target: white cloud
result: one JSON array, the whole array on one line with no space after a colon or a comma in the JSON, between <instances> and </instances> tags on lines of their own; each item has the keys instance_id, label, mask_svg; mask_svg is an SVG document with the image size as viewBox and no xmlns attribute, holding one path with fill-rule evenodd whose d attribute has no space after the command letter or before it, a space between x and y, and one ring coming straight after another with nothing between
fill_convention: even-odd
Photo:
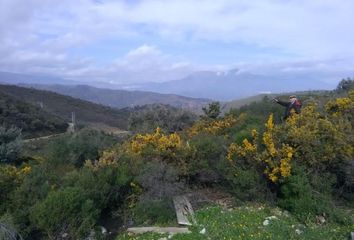
<instances>
[{"instance_id":1,"label":"white cloud","mask_svg":"<svg viewBox=\"0 0 354 240\"><path fill-rule=\"evenodd\" d=\"M247 69L264 69L264 71L278 71L274 66L281 65L284 72L317 70L322 72L348 70L351 66L354 55L354 33L351 29L354 21L354 1L344 0L315 0L311 1L303 0L254 0L250 1L238 0L168 0L118 1L64 0L60 1L48 0L0 0L0 53L3 57L0 61L0 70L23 72L41 72L76 78L91 78L103 80L107 78L111 81L158 81L169 80L181 77L197 69L206 69L197 63L192 63L177 54L170 55L162 52L153 41L159 39L169 42L177 41L185 44L211 41L218 45L226 43L243 43L260 47L273 48L295 57L292 61L287 60L280 63L267 64L267 62L239 64ZM73 49L84 46L89 47L100 42L101 40L127 38L135 39L149 37L152 41L133 50L122 56L118 56L111 64L101 67L97 63L95 54L87 53L91 58L77 56L71 53ZM225 69L225 66L217 66L217 61L210 69ZM268 59L272 59L272 53L269 53Z\"/></svg>"},{"instance_id":2,"label":"white cloud","mask_svg":"<svg viewBox=\"0 0 354 240\"><path fill-rule=\"evenodd\" d=\"M227 0L217 1L207 0L203 1L191 0L173 0L169 1L157 0L146 0L132 6L122 4L122 2L110 2L101 5L96 9L97 13L103 17L120 24L128 24L129 26L142 25L146 31L169 38L177 36L184 38L191 37L196 40L211 40L225 42L235 42L239 41L269 47L279 48L285 52L307 57L331 57L343 54L354 53L353 43L354 33L350 31L354 16L352 9L354 9L354 2L345 0L339 1L307 1L303 0L281 1L268 0L236 1Z\"/></svg>"},{"instance_id":3,"label":"white cloud","mask_svg":"<svg viewBox=\"0 0 354 240\"><path fill-rule=\"evenodd\" d=\"M122 83L122 79L124 83L135 82L140 82L149 81L156 82L174 80L184 77L194 71L198 70L198 67L188 63L182 60L178 61L180 59L176 56L173 56L162 53L157 47L145 44L128 52L124 57L118 59L111 65L104 70L111 72L112 76L124 76L124 79L116 78L116 81Z\"/></svg>"}]
</instances>

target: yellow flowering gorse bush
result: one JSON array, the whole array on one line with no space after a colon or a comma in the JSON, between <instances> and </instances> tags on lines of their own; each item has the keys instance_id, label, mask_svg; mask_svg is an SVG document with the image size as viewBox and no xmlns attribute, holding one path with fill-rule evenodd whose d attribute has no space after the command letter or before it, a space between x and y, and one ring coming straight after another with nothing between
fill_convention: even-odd
<instances>
[{"instance_id":1,"label":"yellow flowering gorse bush","mask_svg":"<svg viewBox=\"0 0 354 240\"><path fill-rule=\"evenodd\" d=\"M198 122L191 127L188 131L189 138L190 137L192 137L201 133L205 133L214 135L219 134L235 125L237 121L244 119L245 115L241 114L237 119L235 116L228 116L222 119L208 120L203 120Z\"/></svg>"},{"instance_id":2,"label":"yellow flowering gorse bush","mask_svg":"<svg viewBox=\"0 0 354 240\"><path fill-rule=\"evenodd\" d=\"M345 114L354 114L354 91L350 91L352 92L349 92L348 96L343 98L338 98L334 100L330 101L326 104L326 110L329 114L330 113L335 116L339 116Z\"/></svg>"},{"instance_id":3,"label":"yellow flowering gorse bush","mask_svg":"<svg viewBox=\"0 0 354 240\"><path fill-rule=\"evenodd\" d=\"M157 128L154 133L150 134L146 134L144 135L140 134L136 135L134 139L132 140L130 144L130 151L136 154L141 154L143 150L149 147L151 147L155 150L162 153L171 152L182 147L182 141L180 137L177 133L173 133L168 135L166 135L162 133L160 128Z\"/></svg>"},{"instance_id":4,"label":"yellow flowering gorse bush","mask_svg":"<svg viewBox=\"0 0 354 240\"><path fill-rule=\"evenodd\" d=\"M252 130L252 135L253 141L250 143L248 139L244 139L241 146L237 145L236 143L232 143L228 148L227 159L237 167L237 162L241 160L245 161L249 164L254 165L263 166L263 170L266 175L271 181L275 183L280 179L290 176L291 172L291 162L294 152L293 148L286 144L281 144L276 141L273 136L274 134L274 130L273 115L270 116L266 124L266 130L263 134L262 141L264 148L263 152L260 148L257 143L258 139L258 134L256 130Z\"/></svg>"}]
</instances>

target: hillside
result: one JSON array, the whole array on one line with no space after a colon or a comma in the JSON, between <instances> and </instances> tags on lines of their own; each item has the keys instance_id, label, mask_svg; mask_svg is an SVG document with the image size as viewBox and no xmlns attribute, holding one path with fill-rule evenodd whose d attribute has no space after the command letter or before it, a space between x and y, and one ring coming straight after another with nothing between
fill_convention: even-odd
<instances>
[{"instance_id":1,"label":"hillside","mask_svg":"<svg viewBox=\"0 0 354 240\"><path fill-rule=\"evenodd\" d=\"M32 104L38 106L41 104L43 105L43 110L59 117L63 119L67 122L71 121L71 113L75 112L77 124L99 123L126 130L131 109L125 109L119 110L71 97L47 91L8 85L0 85L0 91L17 100L21 100Z\"/></svg>"},{"instance_id":2,"label":"hillside","mask_svg":"<svg viewBox=\"0 0 354 240\"><path fill-rule=\"evenodd\" d=\"M197 112L201 111L202 107L208 104L211 101L207 99L202 99L179 96L174 94L163 94L151 92L139 91L133 91L121 90L98 88L86 85L49 85L34 84L30 85L22 85L25 86L30 86L39 89L52 91L61 94L66 95L100 104L116 108L132 107L150 104L164 104Z\"/></svg>"},{"instance_id":3,"label":"hillside","mask_svg":"<svg viewBox=\"0 0 354 240\"><path fill-rule=\"evenodd\" d=\"M82 239L95 234L96 239L160 239L166 237L173 239L265 239L303 238L308 239L345 239L354 223L353 206L354 193L353 164L353 129L352 124L354 92L338 90L330 92L316 92L311 95L298 95L305 102L301 114L294 114L285 121L281 121L282 107L269 101L253 102L218 118L202 118L196 121L188 121L188 115L171 112L163 106L147 106L135 108L137 115L130 116L132 130L136 133L129 138L119 140L100 131L82 128L74 134L63 135L39 145L30 143L24 150L22 160L17 156L5 159L6 163L0 165L0 210L1 222L17 231L25 239L37 239L60 238L64 235L74 239ZM177 235L173 236L154 234L132 235L127 227L177 226L172 196L184 196L188 198L195 212L196 225L189 227L190 235ZM9 86L14 94L19 94L22 90L27 99L30 90L43 95L52 93ZM5 143L5 153L10 156L7 146L17 143L15 139ZM187 125L179 126L173 123L181 123L181 118ZM313 100L320 104L309 104ZM104 234L101 225L107 230Z\"/></svg>"},{"instance_id":4,"label":"hillside","mask_svg":"<svg viewBox=\"0 0 354 240\"><path fill-rule=\"evenodd\" d=\"M0 93L0 126L10 127L15 126L22 129L22 137L27 138L41 136L65 132L68 126L68 124L63 119L59 117L49 113L43 110L39 107L28 103L21 100L13 96L7 94L1 88Z\"/></svg>"}]
</instances>

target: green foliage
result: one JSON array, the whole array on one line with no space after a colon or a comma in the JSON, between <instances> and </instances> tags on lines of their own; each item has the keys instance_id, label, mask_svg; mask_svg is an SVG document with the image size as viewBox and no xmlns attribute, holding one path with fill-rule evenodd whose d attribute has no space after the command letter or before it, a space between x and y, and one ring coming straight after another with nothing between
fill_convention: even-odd
<instances>
[{"instance_id":1,"label":"green foliage","mask_svg":"<svg viewBox=\"0 0 354 240\"><path fill-rule=\"evenodd\" d=\"M193 150L193 157L190 158L188 162L189 168L189 173L193 180L200 183L215 183L220 182L220 178L221 174L224 170L223 159L225 152L226 139L221 136L210 135L206 134L202 134L194 137L190 140L190 145Z\"/></svg>"},{"instance_id":2,"label":"green foliage","mask_svg":"<svg viewBox=\"0 0 354 240\"><path fill-rule=\"evenodd\" d=\"M173 132L180 131L189 127L193 124L196 119L196 115L192 113L185 110L179 109L171 106L159 104L155 104L151 105L147 105L140 107L135 107L132 112L129 119L129 130L142 133L151 132L159 127L166 132Z\"/></svg>"},{"instance_id":3,"label":"green foliage","mask_svg":"<svg viewBox=\"0 0 354 240\"><path fill-rule=\"evenodd\" d=\"M218 118L221 112L220 106L220 102L213 102L209 104L208 107L203 107L202 109L204 113L206 118L214 119Z\"/></svg>"},{"instance_id":4,"label":"green foliage","mask_svg":"<svg viewBox=\"0 0 354 240\"><path fill-rule=\"evenodd\" d=\"M50 161L54 164L71 164L80 167L87 160L97 160L103 150L108 148L112 146L117 140L117 139L100 131L85 128L72 135L68 135L62 136L51 142L47 150L47 154Z\"/></svg>"},{"instance_id":5,"label":"green foliage","mask_svg":"<svg viewBox=\"0 0 354 240\"><path fill-rule=\"evenodd\" d=\"M184 191L185 191L186 187L181 179L180 179L178 171L176 168L161 161L155 161L151 162L148 162L142 169L138 176L136 177L137 181L144 191L143 195L141 197L142 200L156 200L171 199L171 197L179 194Z\"/></svg>"},{"instance_id":6,"label":"green foliage","mask_svg":"<svg viewBox=\"0 0 354 240\"><path fill-rule=\"evenodd\" d=\"M350 90L354 90L354 80L350 78L346 78L348 79L342 79L338 85L336 89L338 93L339 92L349 92Z\"/></svg>"},{"instance_id":7,"label":"green foliage","mask_svg":"<svg viewBox=\"0 0 354 240\"><path fill-rule=\"evenodd\" d=\"M204 109L207 116L195 123L189 130L171 134L166 131L179 131L193 124L194 119L184 112L164 106L144 107L134 109L143 112L131 114L131 130L147 132L160 125L166 132L158 128L151 134L138 134L121 144L113 137L98 131L83 129L73 134L64 134L50 141L38 154L42 157L29 156L26 161L16 167L8 164L0 164L0 215L7 214L26 239L54 238L66 232L74 239L81 239L109 217L131 214L136 224L155 224L164 225L176 220L170 196L182 194L191 189L220 185L239 200L275 203L293 213L296 218L281 215L268 226L263 226L264 219L271 214L271 210L263 207L239 208L227 211L216 208L205 209L197 212L197 222L207 228L205 236L199 233L201 226L192 227L191 235L175 235L173 239L238 239L254 238L295 239L302 237L313 240L318 235L327 239L342 238L352 222L351 217L336 208L337 200L350 199L353 187L352 174L352 161L354 141L352 114L353 94L349 92L348 97L330 99L337 93L332 93L325 97L313 94L317 106L306 103L302 113L274 125L272 119L264 123L272 111L280 121L283 109L266 98L220 117L217 104ZM319 226L323 231L309 228L318 215L325 215L327 226ZM308 225L300 237L290 225L298 224L300 220ZM146 239L162 237L151 233ZM39 121L34 121L33 126L39 127ZM332 227L336 227L338 232L331 232Z\"/></svg>"},{"instance_id":8,"label":"green foliage","mask_svg":"<svg viewBox=\"0 0 354 240\"><path fill-rule=\"evenodd\" d=\"M17 180L18 180L16 173L16 168L12 166L6 165L0 165L0 190L1 188L0 195L0 215L5 212L8 206L8 202L10 195L10 194L19 184Z\"/></svg>"},{"instance_id":9,"label":"green foliage","mask_svg":"<svg viewBox=\"0 0 354 240\"><path fill-rule=\"evenodd\" d=\"M149 225L153 224L160 225L165 225L175 222L175 211L172 204L171 200L163 199L161 200L150 200L140 201L137 206L133 210L133 217L135 225Z\"/></svg>"},{"instance_id":10,"label":"green foliage","mask_svg":"<svg viewBox=\"0 0 354 240\"><path fill-rule=\"evenodd\" d=\"M46 118L53 127L52 132L64 132L67 127L66 122L71 122L71 113L75 111L77 123L92 124L99 123L122 129L127 129L129 114L130 116L131 109L116 109L63 95L58 94L53 92L15 86L5 85L0 85L0 100L6 95L4 106L10 105L12 110L18 108L11 103L15 102L19 106L24 106L15 111L18 113L11 118L14 122L17 119L22 119L23 116L36 114L39 110L41 117L30 117L31 120L38 118L41 122L45 122ZM21 126L15 125L25 130L27 129L30 122L25 121L26 125ZM43 109L39 109L38 104L39 102L43 103ZM9 115L3 115L0 110L0 115L5 117ZM56 120L53 119L53 115L60 117L55 117ZM32 132L35 133L40 129L38 129ZM58 124L54 124L60 119ZM2 106L1 101L0 102L0 106Z\"/></svg>"},{"instance_id":11,"label":"green foliage","mask_svg":"<svg viewBox=\"0 0 354 240\"><path fill-rule=\"evenodd\" d=\"M291 215L274 208L258 204L241 206L234 209L226 210L215 206L202 209L196 212L196 220L199 224L190 228L191 233L187 234L178 234L174 235L169 239L176 240L193 240L216 239L229 239L236 240L253 239L257 240L272 239L276 240L291 239L289 240L304 239L314 240L323 239L333 240L340 239L347 239L352 229L353 225L346 226L333 223L329 223L323 226L311 225L304 225ZM121 234L115 240L157 240L168 236L166 235L149 233L141 235ZM271 216L275 217L270 220L268 225L262 225L266 218ZM200 233L204 228L205 234Z\"/></svg>"},{"instance_id":12,"label":"green foliage","mask_svg":"<svg viewBox=\"0 0 354 240\"><path fill-rule=\"evenodd\" d=\"M98 216L98 210L96 209L92 200L86 198L85 192L79 188L67 188L55 192L51 192L45 199L34 206L31 211L31 218L38 227L44 231L51 239L60 237L64 233L68 233L71 238L78 238L86 236L95 223Z\"/></svg>"},{"instance_id":13,"label":"green foliage","mask_svg":"<svg viewBox=\"0 0 354 240\"><path fill-rule=\"evenodd\" d=\"M96 169L88 166L85 166L79 170L70 172L64 179L63 185L67 187L75 187L84 191L87 197L93 200L96 207L101 210L104 209L109 208L113 209L120 206L118 205L123 201L125 196L128 192L127 185L132 179L131 175L126 176L125 168L119 168L112 166L108 167L108 166L101 167Z\"/></svg>"},{"instance_id":14,"label":"green foliage","mask_svg":"<svg viewBox=\"0 0 354 240\"><path fill-rule=\"evenodd\" d=\"M21 130L15 127L7 128L0 126L0 163L3 162L14 162L18 159L22 146L22 141Z\"/></svg>"},{"instance_id":15,"label":"green foliage","mask_svg":"<svg viewBox=\"0 0 354 240\"><path fill-rule=\"evenodd\" d=\"M325 216L327 220L343 224L354 224L354 217L342 210L334 205L331 195L331 185L335 184L335 179L328 176L313 176L309 179L311 176L306 175L306 169L299 167L293 171L293 175L281 184L280 191L279 206L290 211L291 212L302 221L314 221L316 216Z\"/></svg>"},{"instance_id":16,"label":"green foliage","mask_svg":"<svg viewBox=\"0 0 354 240\"><path fill-rule=\"evenodd\" d=\"M252 201L256 199L259 201L269 201L275 198L274 196L268 188L267 183L262 175L256 169L252 167L248 168L236 168L230 167L227 178L230 188L230 192L240 200L243 201Z\"/></svg>"},{"instance_id":17,"label":"green foliage","mask_svg":"<svg viewBox=\"0 0 354 240\"><path fill-rule=\"evenodd\" d=\"M305 219L309 217L315 218L313 217L328 212L329 208L329 203L328 198L324 199L320 193L314 191L307 176L304 173L305 169L299 169L295 172L281 185L280 190L281 197L279 201L279 206L290 211L301 219Z\"/></svg>"},{"instance_id":18,"label":"green foliage","mask_svg":"<svg viewBox=\"0 0 354 240\"><path fill-rule=\"evenodd\" d=\"M248 118L248 124L262 126L263 124L267 119L270 113L273 113L274 117L276 123L279 123L282 117L283 113L284 110L273 102L268 96L266 96L260 101L255 101L249 104L239 107L241 108L235 109L231 109L229 113L235 115L239 115L243 113L247 114Z\"/></svg>"},{"instance_id":19,"label":"green foliage","mask_svg":"<svg viewBox=\"0 0 354 240\"><path fill-rule=\"evenodd\" d=\"M43 165L32 165L32 171L24 177L22 181L10 194L9 200L6 204L2 205L10 212L13 217L16 224L18 225L22 235L26 238L30 238L31 234L36 230L36 226L31 222L29 218L30 212L31 207L38 202L45 198L51 189L55 189L59 185L60 181L60 176L56 175L56 173L50 170L49 170L47 166L43 164Z\"/></svg>"},{"instance_id":20,"label":"green foliage","mask_svg":"<svg viewBox=\"0 0 354 240\"><path fill-rule=\"evenodd\" d=\"M22 132L25 138L29 138L58 133L65 132L68 126L66 122L53 114L46 112L34 103L33 105L18 98L15 96L20 96L18 95L6 94L0 91L0 125L2 125L8 128L12 126L22 129ZM2 86L0 84L0 90Z\"/></svg>"}]
</instances>

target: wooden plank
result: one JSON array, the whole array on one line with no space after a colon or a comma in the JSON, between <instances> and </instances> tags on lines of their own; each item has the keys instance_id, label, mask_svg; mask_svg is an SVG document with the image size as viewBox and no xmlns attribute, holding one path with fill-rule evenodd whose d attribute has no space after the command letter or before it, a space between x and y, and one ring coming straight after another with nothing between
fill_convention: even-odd
<instances>
[{"instance_id":1,"label":"wooden plank","mask_svg":"<svg viewBox=\"0 0 354 240\"><path fill-rule=\"evenodd\" d=\"M171 227L136 227L132 228L128 228L127 231L128 232L135 234L143 234L149 232L153 232L161 234L170 234L185 233L189 233L191 232L187 229L189 228Z\"/></svg>"},{"instance_id":2,"label":"wooden plank","mask_svg":"<svg viewBox=\"0 0 354 240\"><path fill-rule=\"evenodd\" d=\"M194 224L196 223L193 209L187 197L185 196L175 196L173 200L176 212L176 213L178 224L182 225L191 226L192 224L189 219L191 219Z\"/></svg>"}]
</instances>

